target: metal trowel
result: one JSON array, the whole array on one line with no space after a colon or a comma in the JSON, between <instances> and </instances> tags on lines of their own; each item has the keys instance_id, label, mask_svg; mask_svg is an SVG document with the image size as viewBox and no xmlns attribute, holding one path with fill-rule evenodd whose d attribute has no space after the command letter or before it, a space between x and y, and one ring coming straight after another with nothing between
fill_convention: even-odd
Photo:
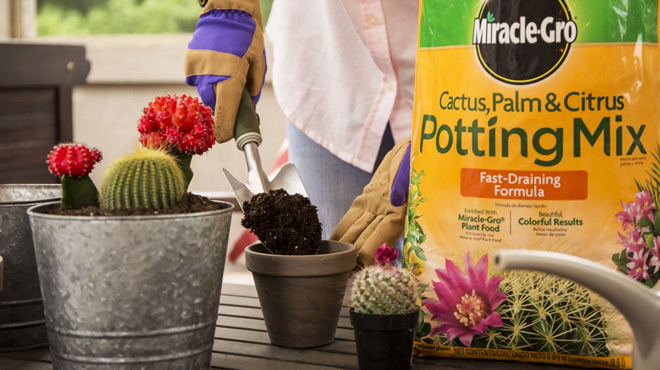
<instances>
[{"instance_id":1,"label":"metal trowel","mask_svg":"<svg viewBox=\"0 0 660 370\"><path fill-rule=\"evenodd\" d=\"M275 189L284 189L290 194L300 194L307 197L306 191L296 167L291 163L284 164L270 179L264 172L260 158L258 148L262 141L262 137L259 128L259 122L254 105L246 87L242 94L237 114L234 132L234 136L238 149L244 152L248 171L248 178L246 182L242 182L235 178L227 169L223 168L224 175L229 183L242 210L243 203L250 200L253 195Z\"/></svg>"}]
</instances>

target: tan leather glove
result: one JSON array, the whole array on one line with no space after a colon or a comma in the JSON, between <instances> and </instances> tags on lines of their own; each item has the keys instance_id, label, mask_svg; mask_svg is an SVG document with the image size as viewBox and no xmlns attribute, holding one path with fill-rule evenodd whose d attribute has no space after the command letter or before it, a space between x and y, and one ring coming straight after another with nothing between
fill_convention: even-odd
<instances>
[{"instance_id":1,"label":"tan leather glove","mask_svg":"<svg viewBox=\"0 0 660 370\"><path fill-rule=\"evenodd\" d=\"M358 196L331 235L330 239L354 244L358 248L357 268L362 268L373 263L375 250L384 243L394 244L404 231L407 203L397 206L393 206L390 200L390 190L411 139L406 139L396 144L393 149L388 152L374 174L371 181L365 187L362 194Z\"/></svg>"},{"instance_id":2,"label":"tan leather glove","mask_svg":"<svg viewBox=\"0 0 660 370\"><path fill-rule=\"evenodd\" d=\"M246 86L254 103L258 101L264 81L266 69L266 62L264 49L263 26L259 0L199 0L203 7L196 29L188 46L185 62L186 83L196 87L204 104L214 109L215 131L216 141L221 143L231 140L234 136L234 126L239 104L244 87Z\"/></svg>"}]
</instances>

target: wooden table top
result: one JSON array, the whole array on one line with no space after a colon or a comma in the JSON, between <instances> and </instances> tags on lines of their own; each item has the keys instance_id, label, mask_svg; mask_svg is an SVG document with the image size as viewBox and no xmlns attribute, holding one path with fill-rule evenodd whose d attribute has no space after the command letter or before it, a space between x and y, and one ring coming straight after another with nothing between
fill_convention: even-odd
<instances>
[{"instance_id":1,"label":"wooden table top","mask_svg":"<svg viewBox=\"0 0 660 370\"><path fill-rule=\"evenodd\" d=\"M222 293L213 349L212 362L212 369L290 370L358 369L357 357L352 326L349 319L348 306L342 309L335 340L332 344L312 349L291 349L274 346L270 344L255 288L248 285L223 284ZM430 370L435 369L458 370L578 370L571 367L501 361L431 358L415 357L413 362L415 370ZM0 353L0 370L48 370L52 369L48 348L16 352Z\"/></svg>"}]
</instances>

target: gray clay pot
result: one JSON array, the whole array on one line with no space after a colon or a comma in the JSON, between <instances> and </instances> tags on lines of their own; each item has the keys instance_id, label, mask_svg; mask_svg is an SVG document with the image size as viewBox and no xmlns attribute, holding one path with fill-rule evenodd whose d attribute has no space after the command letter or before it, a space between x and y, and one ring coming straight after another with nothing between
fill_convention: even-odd
<instances>
[{"instance_id":1,"label":"gray clay pot","mask_svg":"<svg viewBox=\"0 0 660 370\"><path fill-rule=\"evenodd\" d=\"M333 241L323 241L318 255L276 255L269 253L260 242L246 248L246 267L252 272L260 303L271 343L279 346L295 348L306 348L322 346L331 343L334 339L340 312L349 275L356 265L357 250L354 245Z\"/></svg>"}]
</instances>

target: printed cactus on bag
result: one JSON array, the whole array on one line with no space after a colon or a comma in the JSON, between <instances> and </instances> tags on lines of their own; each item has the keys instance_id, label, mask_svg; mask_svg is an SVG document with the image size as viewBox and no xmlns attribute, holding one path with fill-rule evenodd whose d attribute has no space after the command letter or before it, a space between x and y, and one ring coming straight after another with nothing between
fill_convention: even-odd
<instances>
[{"instance_id":1,"label":"printed cactus on bag","mask_svg":"<svg viewBox=\"0 0 660 370\"><path fill-rule=\"evenodd\" d=\"M613 312L609 310L585 288L571 281L547 274L524 271L504 272L499 288L508 298L496 310L502 318L502 327L489 331L484 338L480 338L476 344L481 347L552 352L563 354L595 356L610 356L609 345L613 337L610 328Z\"/></svg>"},{"instance_id":2,"label":"printed cactus on bag","mask_svg":"<svg viewBox=\"0 0 660 370\"><path fill-rule=\"evenodd\" d=\"M442 324L432 329L431 335L441 333L446 335L447 341L452 341L455 337L464 345L470 347L475 335L484 335L490 327L502 327L503 323L500 315L495 309L507 299L506 295L497 289L503 278L499 277L488 277L488 260L486 254L473 266L471 257L468 252L465 257L465 274L451 261L447 260L445 269L435 269L440 281L433 281L433 287L439 299L428 298L423 301L424 305L432 315L432 320L440 320Z\"/></svg>"},{"instance_id":3,"label":"printed cactus on bag","mask_svg":"<svg viewBox=\"0 0 660 370\"><path fill-rule=\"evenodd\" d=\"M100 204L102 209L127 209L141 207L156 209L172 207L181 199L185 192L185 186L183 174L174 157L162 150L156 149L140 149L135 153L119 159L110 166L103 179L101 189L101 199Z\"/></svg>"},{"instance_id":4,"label":"printed cactus on bag","mask_svg":"<svg viewBox=\"0 0 660 370\"><path fill-rule=\"evenodd\" d=\"M399 251L384 244L375 253L376 264L367 267L358 272L353 280L352 293L353 311L360 313L386 315L409 313L418 309L419 288L416 279L409 270L398 268L395 264Z\"/></svg>"},{"instance_id":5,"label":"printed cactus on bag","mask_svg":"<svg viewBox=\"0 0 660 370\"><path fill-rule=\"evenodd\" d=\"M438 299L428 298L423 300L424 306L440 324L431 329L430 335L439 334L443 344L466 347L548 352L573 355L596 356L609 356L611 343L615 337L610 324L615 313L586 289L573 282L547 274L524 271L510 271L498 276L488 276L488 260L485 254L473 267L471 256L467 252L463 272L450 260L446 260L446 269L436 269L440 281L432 283Z\"/></svg>"}]
</instances>

